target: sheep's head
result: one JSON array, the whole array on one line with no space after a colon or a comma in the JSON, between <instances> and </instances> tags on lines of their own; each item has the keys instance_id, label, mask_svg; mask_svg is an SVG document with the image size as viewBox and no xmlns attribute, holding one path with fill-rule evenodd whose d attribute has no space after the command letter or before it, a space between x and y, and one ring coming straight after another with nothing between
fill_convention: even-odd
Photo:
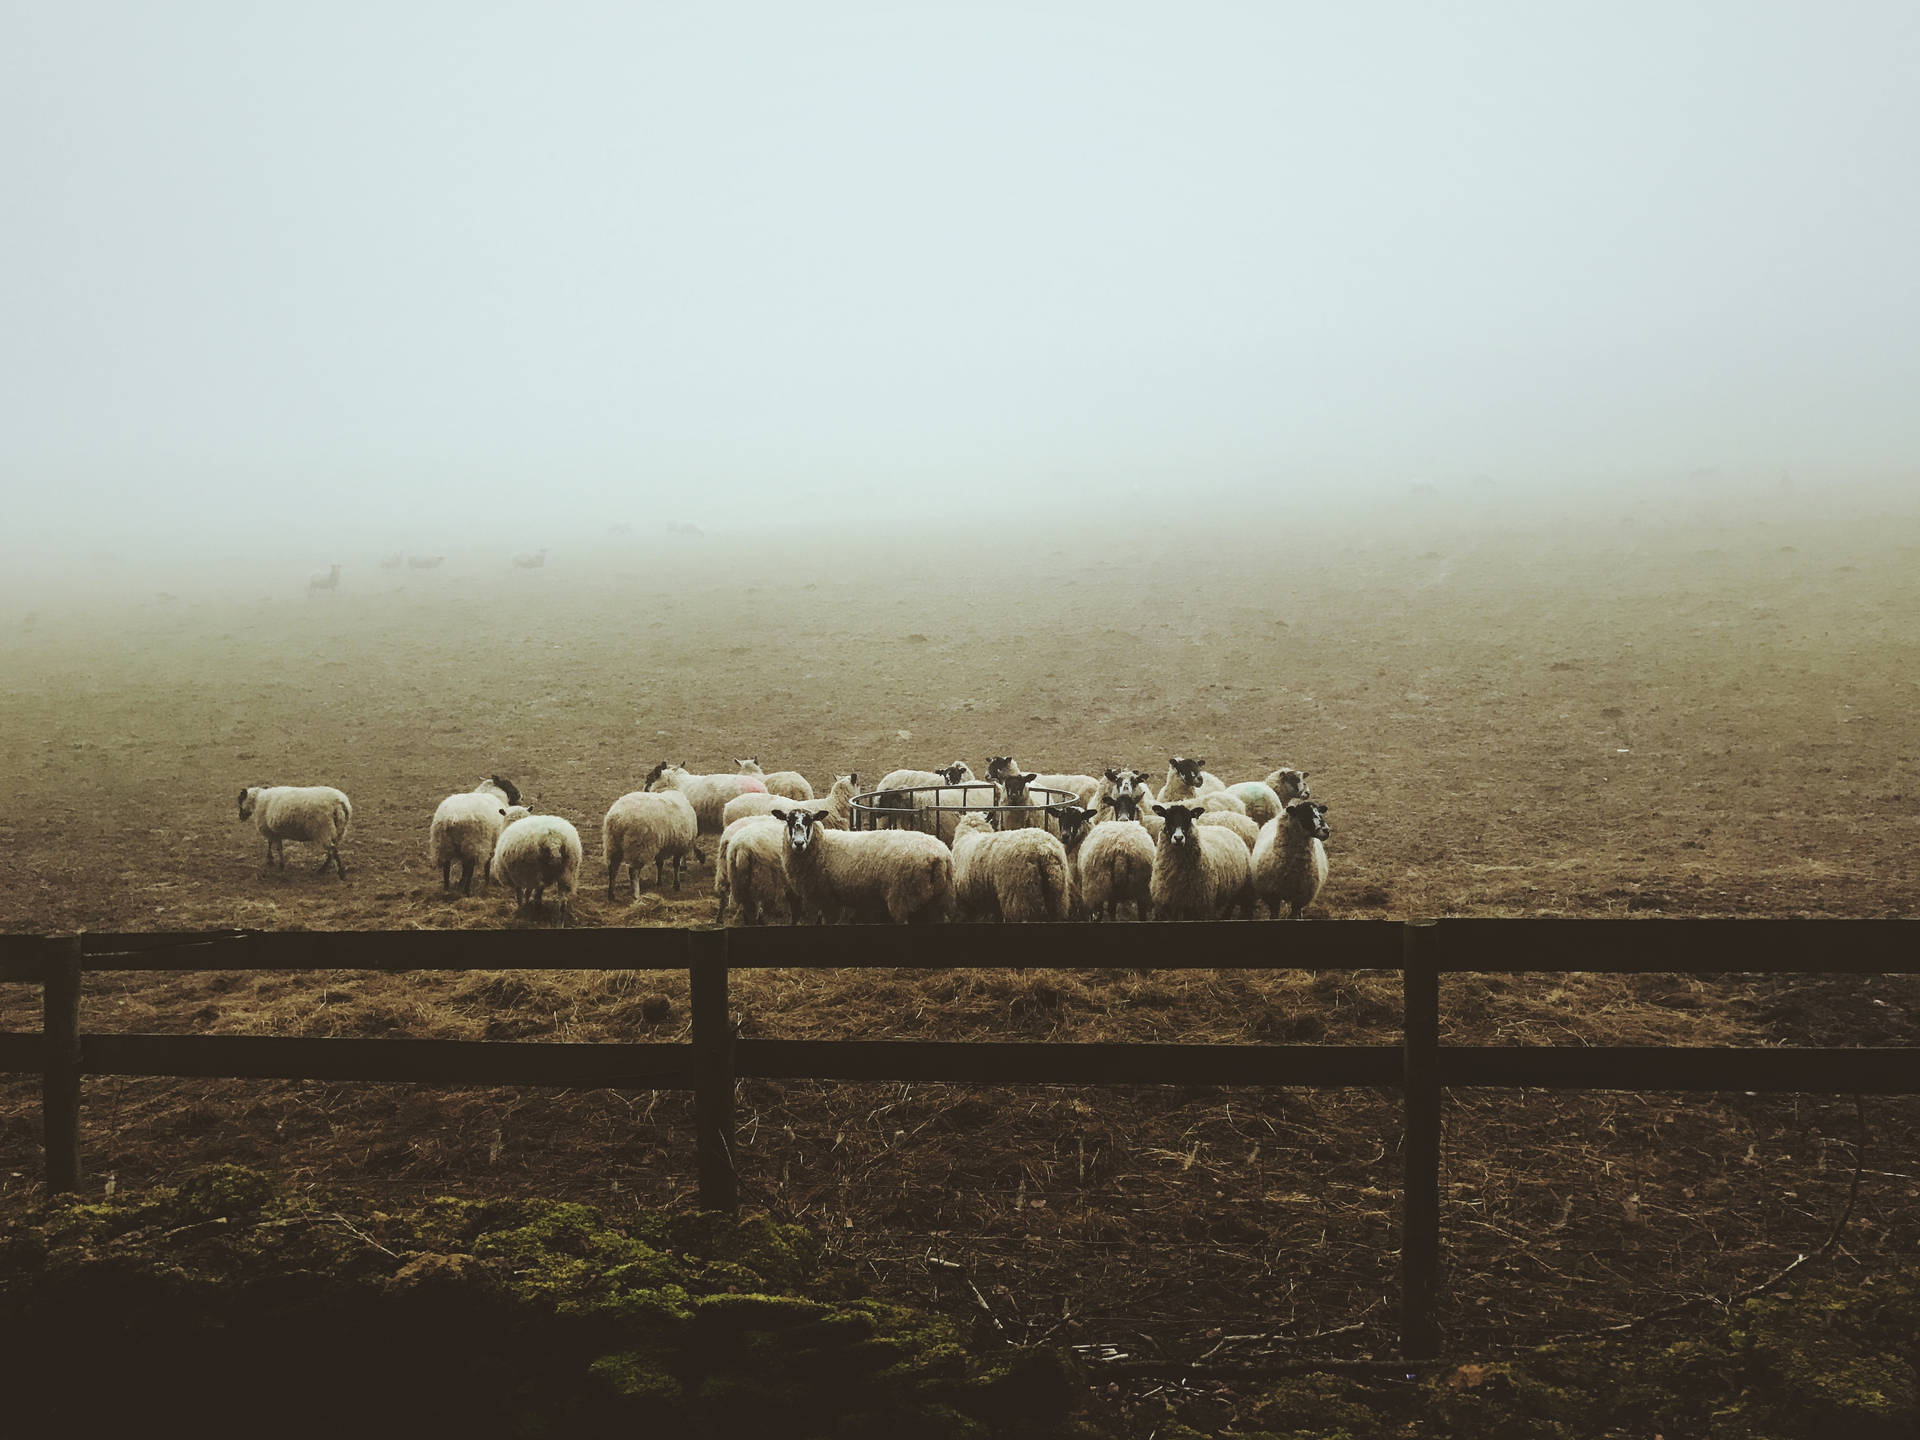
<instances>
[{"instance_id":1,"label":"sheep's head","mask_svg":"<svg viewBox=\"0 0 1920 1440\"><path fill-rule=\"evenodd\" d=\"M990 833L994 828L991 818L984 812L970 811L961 815L955 827L954 836L956 845L960 839L969 835Z\"/></svg>"},{"instance_id":2,"label":"sheep's head","mask_svg":"<svg viewBox=\"0 0 1920 1440\"><path fill-rule=\"evenodd\" d=\"M662 761L648 772L643 783L643 788L651 788L662 776L669 767L669 762Z\"/></svg>"},{"instance_id":3,"label":"sheep's head","mask_svg":"<svg viewBox=\"0 0 1920 1440\"><path fill-rule=\"evenodd\" d=\"M1002 781L1017 768L1012 756L988 756L985 777L994 781Z\"/></svg>"},{"instance_id":4,"label":"sheep's head","mask_svg":"<svg viewBox=\"0 0 1920 1440\"><path fill-rule=\"evenodd\" d=\"M1152 807L1156 815L1163 817L1166 823L1162 839L1171 846L1182 847L1197 843L1195 827L1199 816L1204 812L1202 807L1179 804L1166 805L1156 804Z\"/></svg>"},{"instance_id":5,"label":"sheep's head","mask_svg":"<svg viewBox=\"0 0 1920 1440\"><path fill-rule=\"evenodd\" d=\"M1036 773L1009 772L1000 777L1000 787L1003 798L1002 803L1016 805L1024 805L1029 803L1029 788L1038 777Z\"/></svg>"},{"instance_id":6,"label":"sheep's head","mask_svg":"<svg viewBox=\"0 0 1920 1440\"><path fill-rule=\"evenodd\" d=\"M238 820L243 821L252 818L262 786L252 786L240 791L238 797Z\"/></svg>"},{"instance_id":7,"label":"sheep's head","mask_svg":"<svg viewBox=\"0 0 1920 1440\"><path fill-rule=\"evenodd\" d=\"M849 796L857 792L858 784L858 776L856 772L836 776L834 784L830 793L844 793Z\"/></svg>"},{"instance_id":8,"label":"sheep's head","mask_svg":"<svg viewBox=\"0 0 1920 1440\"><path fill-rule=\"evenodd\" d=\"M1288 818L1310 837L1324 842L1330 838L1331 831L1324 818L1327 807L1324 803L1307 799L1296 799L1285 806Z\"/></svg>"},{"instance_id":9,"label":"sheep's head","mask_svg":"<svg viewBox=\"0 0 1920 1440\"><path fill-rule=\"evenodd\" d=\"M815 835L815 827L824 823L824 815L816 811L775 809L769 813L784 826L785 841L789 849L795 853L803 853L812 845Z\"/></svg>"},{"instance_id":10,"label":"sheep's head","mask_svg":"<svg viewBox=\"0 0 1920 1440\"><path fill-rule=\"evenodd\" d=\"M1109 802L1116 818L1123 820L1138 820L1142 791L1129 786L1125 788L1116 788L1110 797Z\"/></svg>"},{"instance_id":11,"label":"sheep's head","mask_svg":"<svg viewBox=\"0 0 1920 1440\"><path fill-rule=\"evenodd\" d=\"M501 813L506 824L510 825L521 819L526 818L533 813L529 806L522 804L514 804L503 809Z\"/></svg>"},{"instance_id":12,"label":"sheep's head","mask_svg":"<svg viewBox=\"0 0 1920 1440\"><path fill-rule=\"evenodd\" d=\"M515 806L520 804L522 799L520 792L510 779L495 774L490 777L489 783L498 790L509 806Z\"/></svg>"},{"instance_id":13,"label":"sheep's head","mask_svg":"<svg viewBox=\"0 0 1920 1440\"><path fill-rule=\"evenodd\" d=\"M1061 841L1070 848L1080 842L1091 825L1096 812L1073 804L1064 803L1048 807L1048 812L1058 823Z\"/></svg>"},{"instance_id":14,"label":"sheep's head","mask_svg":"<svg viewBox=\"0 0 1920 1440\"><path fill-rule=\"evenodd\" d=\"M1307 772L1289 767L1282 767L1274 771L1268 782L1284 804L1295 799L1310 797L1311 791L1306 782Z\"/></svg>"},{"instance_id":15,"label":"sheep's head","mask_svg":"<svg viewBox=\"0 0 1920 1440\"><path fill-rule=\"evenodd\" d=\"M965 762L957 760L945 768L931 772L941 777L950 785L957 785L972 778L972 772Z\"/></svg>"},{"instance_id":16,"label":"sheep's head","mask_svg":"<svg viewBox=\"0 0 1920 1440\"><path fill-rule=\"evenodd\" d=\"M760 776L764 773L755 756L735 760L740 774Z\"/></svg>"},{"instance_id":17,"label":"sheep's head","mask_svg":"<svg viewBox=\"0 0 1920 1440\"><path fill-rule=\"evenodd\" d=\"M1169 765L1187 785L1196 787L1201 784L1205 762L1204 758L1176 757L1170 758Z\"/></svg>"}]
</instances>

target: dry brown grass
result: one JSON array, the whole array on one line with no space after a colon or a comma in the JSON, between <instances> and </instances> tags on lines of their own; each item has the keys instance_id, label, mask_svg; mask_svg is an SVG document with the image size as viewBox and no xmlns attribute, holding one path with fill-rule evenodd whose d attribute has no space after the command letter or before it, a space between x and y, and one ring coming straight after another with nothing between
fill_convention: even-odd
<instances>
[{"instance_id":1,"label":"dry brown grass","mask_svg":"<svg viewBox=\"0 0 1920 1440\"><path fill-rule=\"evenodd\" d=\"M444 898L423 854L427 816L443 793L499 768L589 836L580 924L705 924L713 912L707 867L680 893L607 903L595 843L604 806L663 755L704 765L747 752L816 775L1013 751L1029 764L1141 763L1196 749L1233 776L1304 763L1334 808L1333 876L1316 914L1913 914L1920 772L1908 725L1920 663L1920 591L1898 527L1851 535L1800 528L1788 553L1768 531L1328 544L1284 571L1251 561L1241 584L1200 590L1130 554L1053 560L999 589L938 576L894 589L848 573L793 584L701 574L515 576L543 587L525 608L491 607L480 581L305 601L213 602L96 617L47 613L33 633L1 636L0 750L23 757L0 833L0 922L6 929L521 926L536 947L545 932L492 897ZM1394 1097L1370 1092L753 1084L742 1085L742 1171L749 1201L817 1225L880 1288L974 1311L970 1278L1012 1333L1196 1353L1218 1332L1316 1332L1361 1319L1339 1342L1366 1351L1390 1333L1400 1135ZM1450 1333L1467 1346L1608 1322L1691 1292L1726 1293L1823 1239L1852 1178L1858 1132L1850 1099L1455 1093L1446 1110ZM86 1086L85 1144L96 1181L136 1185L223 1158L382 1195L539 1189L622 1207L692 1194L691 1122L683 1096L97 1079ZM1093 970L1047 972L753 972L734 979L744 1032L764 1036L1369 1043L1396 1037L1398 976ZM97 975L86 982L86 1026L139 1031L585 1040L684 1037L685 979L671 975L496 974ZM1531 975L1449 978L1441 1002L1447 1038L1474 1043L1914 1044L1920 988L1890 978ZM347 883L259 872L256 836L233 821L232 792L259 779L339 782L356 800ZM1873 1101L1861 1202L1836 1255L1862 1266L1920 1242L1920 1105ZM37 1085L0 1083L0 1198L31 1190L38 1163ZM36 1024L35 996L0 988L0 1025Z\"/></svg>"}]
</instances>

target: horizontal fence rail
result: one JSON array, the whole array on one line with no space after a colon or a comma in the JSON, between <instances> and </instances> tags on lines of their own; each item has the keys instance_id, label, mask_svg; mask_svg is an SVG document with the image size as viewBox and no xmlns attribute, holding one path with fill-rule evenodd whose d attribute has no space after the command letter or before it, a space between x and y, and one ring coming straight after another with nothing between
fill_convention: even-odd
<instances>
[{"instance_id":1,"label":"horizontal fence rail","mask_svg":"<svg viewBox=\"0 0 1920 1440\"><path fill-rule=\"evenodd\" d=\"M1920 1048L1514 1047L1440 1044L1441 979L1467 973L1920 974L1920 921L1648 920L1497 920L881 926L546 931L152 932L0 937L0 979L41 984L44 1011L39 1032L0 1032L0 1073L41 1075L47 1184L54 1191L78 1188L80 1086L85 1075L691 1090L694 1101L699 1199L711 1209L737 1206L734 1094L739 1079L996 1084L1398 1087L1404 1092L1401 1351L1411 1361L1438 1353L1440 1104L1446 1087L1920 1095ZM730 1011L729 974L739 969L848 967L929 969L1400 970L1404 988L1401 1044L1361 1046L739 1039ZM690 1039L647 1043L501 1042L426 1039L95 1033L79 1029L80 984L85 972L272 971L685 971L690 977Z\"/></svg>"}]
</instances>

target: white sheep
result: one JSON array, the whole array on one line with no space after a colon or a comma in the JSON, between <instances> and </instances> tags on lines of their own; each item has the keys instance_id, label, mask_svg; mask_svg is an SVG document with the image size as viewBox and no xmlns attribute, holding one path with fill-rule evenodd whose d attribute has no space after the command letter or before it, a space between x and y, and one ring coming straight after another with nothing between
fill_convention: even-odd
<instances>
[{"instance_id":1,"label":"white sheep","mask_svg":"<svg viewBox=\"0 0 1920 1440\"><path fill-rule=\"evenodd\" d=\"M836 777L834 785L825 797L797 800L770 793L747 793L728 801L722 814L726 827L743 818L770 815L775 808L799 808L820 810L825 815L828 828L843 830L850 828L851 802L857 792L858 776L856 772Z\"/></svg>"},{"instance_id":2,"label":"white sheep","mask_svg":"<svg viewBox=\"0 0 1920 1440\"><path fill-rule=\"evenodd\" d=\"M1242 804L1244 814L1258 826L1278 815L1284 802L1275 789L1262 780L1230 784L1223 793L1236 799Z\"/></svg>"},{"instance_id":3,"label":"white sheep","mask_svg":"<svg viewBox=\"0 0 1920 1440\"><path fill-rule=\"evenodd\" d=\"M1156 799L1144 772L1126 767L1109 767L1104 773L1091 804L1095 812L1095 824L1111 820L1138 820Z\"/></svg>"},{"instance_id":4,"label":"white sheep","mask_svg":"<svg viewBox=\"0 0 1920 1440\"><path fill-rule=\"evenodd\" d=\"M724 923L730 903L737 903L741 922L750 925L764 922L783 904L797 924L800 906L786 877L784 855L784 826L770 814L747 816L732 822L722 834L715 869L715 888L719 917Z\"/></svg>"},{"instance_id":5,"label":"white sheep","mask_svg":"<svg viewBox=\"0 0 1920 1440\"><path fill-rule=\"evenodd\" d=\"M530 814L507 824L496 844L489 872L492 882L512 888L519 910L542 904L547 887L555 888L562 920L571 921L571 902L584 852L578 830L560 815Z\"/></svg>"},{"instance_id":6,"label":"white sheep","mask_svg":"<svg viewBox=\"0 0 1920 1440\"><path fill-rule=\"evenodd\" d=\"M1263 782L1276 793L1282 807L1294 799L1311 798L1311 791L1306 782L1308 772L1290 767L1280 767L1271 772Z\"/></svg>"},{"instance_id":7,"label":"white sheep","mask_svg":"<svg viewBox=\"0 0 1920 1440\"><path fill-rule=\"evenodd\" d=\"M935 837L908 830L836 831L825 829L822 816L805 810L776 810L772 816L783 824L783 863L800 905L795 919L810 913L819 924L851 910L857 918L882 910L895 922L944 920L954 904L952 851Z\"/></svg>"},{"instance_id":8,"label":"white sheep","mask_svg":"<svg viewBox=\"0 0 1920 1440\"><path fill-rule=\"evenodd\" d=\"M692 805L683 791L671 789L659 792L631 792L614 801L603 819L602 840L608 871L608 899L613 900L617 875L623 863L627 866L632 899L639 899L642 869L648 862L656 865L656 888L664 888L664 864L671 859L675 868L675 889L680 889L685 858L693 848L698 832L698 821Z\"/></svg>"},{"instance_id":9,"label":"white sheep","mask_svg":"<svg viewBox=\"0 0 1920 1440\"><path fill-rule=\"evenodd\" d=\"M987 815L973 812L959 817L952 854L954 895L959 913L972 917L1013 922L1063 921L1070 915L1071 885L1067 856L1062 841L1044 829L1019 828L995 832Z\"/></svg>"},{"instance_id":10,"label":"white sheep","mask_svg":"<svg viewBox=\"0 0 1920 1440\"><path fill-rule=\"evenodd\" d=\"M684 793L693 807L698 821L698 833L718 835L725 829L724 809L728 801L744 793L762 793L766 788L758 777L738 774L689 774L681 764L664 761L648 773L643 789L656 792L675 788ZM704 858L696 846L695 858Z\"/></svg>"},{"instance_id":11,"label":"white sheep","mask_svg":"<svg viewBox=\"0 0 1920 1440\"><path fill-rule=\"evenodd\" d=\"M1152 906L1152 883L1156 845L1143 824L1133 820L1111 820L1095 823L1080 846L1077 859L1081 901L1087 914L1115 920L1121 905L1132 905L1136 918L1145 920Z\"/></svg>"},{"instance_id":12,"label":"white sheep","mask_svg":"<svg viewBox=\"0 0 1920 1440\"><path fill-rule=\"evenodd\" d=\"M942 843L950 843L960 806L980 798L977 789L963 789L973 778L973 768L964 760L956 760L942 770L891 770L880 778L873 797L881 823L894 829L923 829L941 834ZM945 785L960 785L961 790L940 789Z\"/></svg>"},{"instance_id":13,"label":"white sheep","mask_svg":"<svg viewBox=\"0 0 1920 1440\"><path fill-rule=\"evenodd\" d=\"M512 559L513 567L525 569L542 568L546 564L547 549L543 547L538 552L515 554Z\"/></svg>"},{"instance_id":14,"label":"white sheep","mask_svg":"<svg viewBox=\"0 0 1920 1440\"><path fill-rule=\"evenodd\" d=\"M1058 773L1038 772L1028 777L1028 787L1034 789L1060 791L1082 807L1093 805L1100 782L1096 777L1079 773ZM1011 756L989 757L986 778L1002 783L1011 775L1020 773L1022 768ZM1052 803L1065 803L1057 800Z\"/></svg>"},{"instance_id":15,"label":"white sheep","mask_svg":"<svg viewBox=\"0 0 1920 1440\"><path fill-rule=\"evenodd\" d=\"M768 794L798 801L807 801L815 798L815 792L810 782L799 772L790 770L778 771L770 775L764 772L755 758L750 757L737 762L741 774L760 777Z\"/></svg>"},{"instance_id":16,"label":"white sheep","mask_svg":"<svg viewBox=\"0 0 1920 1440\"><path fill-rule=\"evenodd\" d=\"M308 584L308 594L337 593L342 567L336 563L331 565L329 571L316 571L311 574Z\"/></svg>"},{"instance_id":17,"label":"white sheep","mask_svg":"<svg viewBox=\"0 0 1920 1440\"><path fill-rule=\"evenodd\" d=\"M1204 770L1205 759L1175 756L1170 759L1166 778L1157 798L1159 803L1168 804L1187 801L1197 796L1224 790L1225 786L1218 776Z\"/></svg>"},{"instance_id":18,"label":"white sheep","mask_svg":"<svg viewBox=\"0 0 1920 1440\"><path fill-rule=\"evenodd\" d=\"M285 870L285 842L290 839L321 844L326 850L317 870L324 871L331 863L343 880L345 872L338 848L351 821L352 809L348 797L338 789L324 786L251 786L238 793L238 818L242 821L252 818L266 842L268 866L277 860L281 869Z\"/></svg>"},{"instance_id":19,"label":"white sheep","mask_svg":"<svg viewBox=\"0 0 1920 1440\"><path fill-rule=\"evenodd\" d=\"M1288 803L1283 815L1267 823L1261 830L1252 855L1253 884L1256 897L1267 906L1273 918L1280 918L1282 904L1288 907L1290 918L1299 918L1307 906L1314 902L1328 875L1328 861L1324 844L1331 832L1324 819L1326 804L1309 799L1296 799Z\"/></svg>"},{"instance_id":20,"label":"white sheep","mask_svg":"<svg viewBox=\"0 0 1920 1440\"><path fill-rule=\"evenodd\" d=\"M470 894L473 875L477 868L485 885L492 853L499 836L509 820L509 808L519 806L520 794L512 782L496 775L479 783L473 790L447 796L436 809L430 825L429 845L431 863L442 870L444 892L451 889L451 869L456 860L462 867L462 894Z\"/></svg>"},{"instance_id":21,"label":"white sheep","mask_svg":"<svg viewBox=\"0 0 1920 1440\"><path fill-rule=\"evenodd\" d=\"M1208 809L1202 812L1197 821L1200 826L1212 826L1228 830L1241 840L1250 853L1257 841L1261 828L1248 815L1228 810Z\"/></svg>"},{"instance_id":22,"label":"white sheep","mask_svg":"<svg viewBox=\"0 0 1920 1440\"><path fill-rule=\"evenodd\" d=\"M1249 850L1234 833L1219 826L1198 824L1202 811L1196 806L1155 804L1154 811L1166 822L1157 844L1150 888L1153 912L1160 919L1212 920L1226 917L1236 909L1251 919L1254 901Z\"/></svg>"}]
</instances>

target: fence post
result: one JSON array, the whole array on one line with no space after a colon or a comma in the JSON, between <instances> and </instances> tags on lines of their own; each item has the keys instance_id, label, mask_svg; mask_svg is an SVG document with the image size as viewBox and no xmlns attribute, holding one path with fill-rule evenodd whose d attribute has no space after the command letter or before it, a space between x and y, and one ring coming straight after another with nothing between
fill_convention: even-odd
<instances>
[{"instance_id":1,"label":"fence post","mask_svg":"<svg viewBox=\"0 0 1920 1440\"><path fill-rule=\"evenodd\" d=\"M45 951L43 985L43 1141L47 1187L53 1193L75 1191L79 1183L79 1120L81 1077L78 1009L81 967L81 940L76 936L49 940Z\"/></svg>"},{"instance_id":2,"label":"fence post","mask_svg":"<svg viewBox=\"0 0 1920 1440\"><path fill-rule=\"evenodd\" d=\"M1408 922L1403 939L1405 1163L1402 1236L1402 1352L1406 1360L1430 1359L1437 1353L1436 1309L1439 1239L1440 1096L1438 1058L1438 989L1439 931L1433 920Z\"/></svg>"},{"instance_id":3,"label":"fence post","mask_svg":"<svg viewBox=\"0 0 1920 1440\"><path fill-rule=\"evenodd\" d=\"M735 1212L738 1206L737 1179L734 1163L735 1132L734 1028L729 1009L726 929L694 930L688 934L699 1206L703 1209Z\"/></svg>"}]
</instances>

